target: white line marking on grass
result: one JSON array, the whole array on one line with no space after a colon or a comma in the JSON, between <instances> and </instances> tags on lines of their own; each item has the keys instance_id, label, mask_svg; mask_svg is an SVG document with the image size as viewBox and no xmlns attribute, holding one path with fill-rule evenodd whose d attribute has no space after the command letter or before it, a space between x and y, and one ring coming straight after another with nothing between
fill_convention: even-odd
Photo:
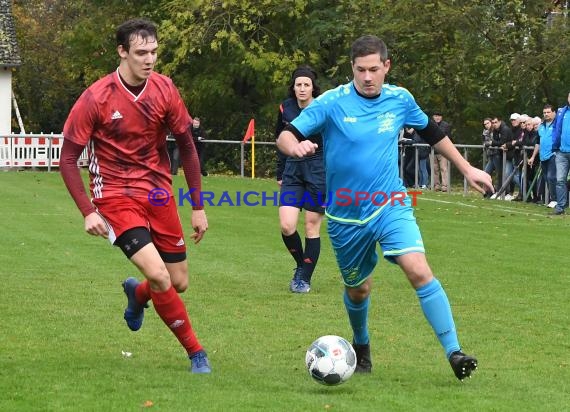
<instances>
[{"instance_id":1,"label":"white line marking on grass","mask_svg":"<svg viewBox=\"0 0 570 412\"><path fill-rule=\"evenodd\" d=\"M500 211L507 212L515 214L520 214L540 217L547 218L548 216L544 214L535 213L521 210L504 206L486 207L477 205L469 204L464 203L460 201L448 201L437 199L432 199L423 197L419 200L424 201L431 201L437 203L441 203L460 206L490 210Z\"/></svg>"}]
</instances>

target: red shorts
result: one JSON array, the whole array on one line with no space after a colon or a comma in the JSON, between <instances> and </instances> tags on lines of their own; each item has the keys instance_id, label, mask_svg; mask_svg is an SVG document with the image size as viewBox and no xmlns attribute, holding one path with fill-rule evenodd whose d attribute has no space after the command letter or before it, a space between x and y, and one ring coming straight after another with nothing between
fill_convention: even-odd
<instances>
[{"instance_id":1,"label":"red shorts","mask_svg":"<svg viewBox=\"0 0 570 412\"><path fill-rule=\"evenodd\" d=\"M109 239L112 243L127 230L137 227L143 227L149 229L153 243L159 252L174 253L185 253L186 249L183 232L174 197L171 197L166 205L152 205L146 197L122 197L114 197L93 199L93 203L97 209L97 212L107 221L109 232Z\"/></svg>"}]
</instances>

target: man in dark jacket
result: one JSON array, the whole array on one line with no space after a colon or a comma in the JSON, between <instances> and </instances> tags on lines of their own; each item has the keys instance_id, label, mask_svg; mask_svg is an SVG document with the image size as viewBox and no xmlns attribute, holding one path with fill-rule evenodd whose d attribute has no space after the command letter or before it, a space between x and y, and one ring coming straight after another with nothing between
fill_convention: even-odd
<instances>
[{"instance_id":1,"label":"man in dark jacket","mask_svg":"<svg viewBox=\"0 0 570 412\"><path fill-rule=\"evenodd\" d=\"M405 128L401 141L404 146L404 157L405 161L404 168L404 175L403 179L406 187L412 187L424 189L427 189L429 176L427 168L427 160L432 149L427 144L413 128ZM416 183L416 167L418 170L418 179ZM416 150L418 154L418 161L416 165ZM419 144L425 145L427 146L412 146Z\"/></svg>"},{"instance_id":2,"label":"man in dark jacket","mask_svg":"<svg viewBox=\"0 0 570 412\"><path fill-rule=\"evenodd\" d=\"M199 159L201 171L202 176L208 176L208 172L206 171L204 158L205 156L205 143L202 141L206 140L206 135L201 125L200 117L194 117L192 121L192 128L191 132L194 140Z\"/></svg>"},{"instance_id":3,"label":"man in dark jacket","mask_svg":"<svg viewBox=\"0 0 570 412\"><path fill-rule=\"evenodd\" d=\"M497 190L502 186L503 176L503 150L506 143L513 140L511 129L501 120L497 116L492 119L493 134L492 135L491 148L498 148L493 151L493 161L497 168L498 165L497 173L498 179L497 177L496 190Z\"/></svg>"}]
</instances>

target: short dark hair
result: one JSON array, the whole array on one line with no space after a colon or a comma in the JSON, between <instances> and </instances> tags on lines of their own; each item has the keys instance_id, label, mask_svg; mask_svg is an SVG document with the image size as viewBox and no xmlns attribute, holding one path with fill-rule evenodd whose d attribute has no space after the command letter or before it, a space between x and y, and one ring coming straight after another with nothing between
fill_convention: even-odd
<instances>
[{"instance_id":1,"label":"short dark hair","mask_svg":"<svg viewBox=\"0 0 570 412\"><path fill-rule=\"evenodd\" d=\"M350 56L352 63L358 57L362 57L367 56L373 54L379 54L381 62L385 62L388 58L388 52L386 44L382 40L376 36L372 35L364 35L353 42L351 49Z\"/></svg>"},{"instance_id":2,"label":"short dark hair","mask_svg":"<svg viewBox=\"0 0 570 412\"><path fill-rule=\"evenodd\" d=\"M116 38L117 46L121 46L128 52L130 48L130 42L133 37L139 36L145 40L149 38L152 38L158 41L157 29L155 24L149 20L141 19L131 19L121 24L116 31Z\"/></svg>"}]
</instances>

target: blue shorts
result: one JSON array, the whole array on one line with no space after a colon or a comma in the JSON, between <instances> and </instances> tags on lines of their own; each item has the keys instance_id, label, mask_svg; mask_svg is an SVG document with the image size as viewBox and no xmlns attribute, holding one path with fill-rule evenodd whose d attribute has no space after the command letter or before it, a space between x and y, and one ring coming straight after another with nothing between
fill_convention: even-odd
<instances>
[{"instance_id":1,"label":"blue shorts","mask_svg":"<svg viewBox=\"0 0 570 412\"><path fill-rule=\"evenodd\" d=\"M395 264L395 257L413 252L425 253L422 237L418 226L408 196L404 204L386 205L382 211L375 218L363 225L342 223L329 218L328 223L328 232L342 277L345 285L349 287L356 287L363 283L371 274L379 260L376 250L377 241L381 248L384 258Z\"/></svg>"},{"instance_id":2,"label":"blue shorts","mask_svg":"<svg viewBox=\"0 0 570 412\"><path fill-rule=\"evenodd\" d=\"M317 156L304 159L287 159L282 178L282 182L279 206L290 206L323 214L325 209L326 199L326 191L324 162L322 156Z\"/></svg>"}]
</instances>

